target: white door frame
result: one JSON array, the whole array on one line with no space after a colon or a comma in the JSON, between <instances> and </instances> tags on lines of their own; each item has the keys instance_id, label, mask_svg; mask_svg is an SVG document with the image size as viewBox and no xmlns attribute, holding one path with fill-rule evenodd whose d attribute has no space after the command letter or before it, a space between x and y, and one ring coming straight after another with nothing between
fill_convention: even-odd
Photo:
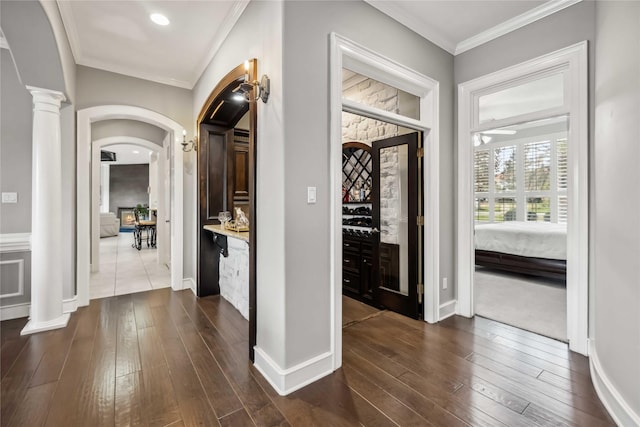
<instances>
[{"instance_id":1,"label":"white door frame","mask_svg":"<svg viewBox=\"0 0 640 427\"><path fill-rule=\"evenodd\" d=\"M91 241L92 230L91 224L99 228L99 211L92 212L92 188L89 177L94 181L99 178L99 167L97 176L91 176L92 148L91 124L99 121L119 119L141 121L161 128L169 133L172 157L171 168L172 186L174 191L171 192L171 285L174 290L183 290L183 237L184 233L183 214L183 167L181 142L183 127L171 119L156 112L138 107L122 105L105 105L79 110L77 114L77 153L76 190L77 194L76 219L77 224L76 237L76 275L78 306L85 306L89 304L89 290L92 246ZM96 241L94 250L99 249Z\"/></svg>"},{"instance_id":2,"label":"white door frame","mask_svg":"<svg viewBox=\"0 0 640 427\"><path fill-rule=\"evenodd\" d=\"M567 272L567 334L571 350L586 355L588 351L588 151L588 103L587 42L585 41L534 59L458 85L458 210L457 227L458 243L457 250L458 314L471 318L475 314L473 284L474 263L473 176L473 145L471 141L471 134L488 127L492 128L569 113L569 120L568 187ZM563 107L493 122L483 125L477 124L477 96L521 83L527 79L547 73L551 70L565 73L565 103Z\"/></svg>"},{"instance_id":3,"label":"white door frame","mask_svg":"<svg viewBox=\"0 0 640 427\"><path fill-rule=\"evenodd\" d=\"M158 182L164 179L164 174L170 173L170 165L165 161L164 156L159 155L164 153L164 147L146 139L128 136L112 136L96 140L92 142L92 177L98 176L98 179L92 179L92 195L99 194L101 181L100 176L100 152L102 148L122 144L133 145L143 147L153 152L158 154L158 165L157 176ZM92 220L98 218L97 227L92 226L91 231L92 253L91 265L93 271L99 271L100 261L100 257L99 242L100 238L99 215L99 197L92 197ZM163 209L159 209L157 213L157 232L158 236L164 236L165 229L167 225L165 221L169 219L168 213ZM168 245L164 244L160 244L157 249L157 256L158 262L166 257ZM164 185L158 185L157 193L158 195L158 206L163 206L165 198L165 190Z\"/></svg>"},{"instance_id":4,"label":"white door frame","mask_svg":"<svg viewBox=\"0 0 640 427\"><path fill-rule=\"evenodd\" d=\"M342 363L342 174L341 166L342 152L342 110L423 131L424 160L422 185L425 205L423 234L424 250L423 258L425 289L424 319L431 323L439 321L439 150L439 83L434 80L335 33L330 33L330 204L331 220L330 224L331 330L331 351L333 355L333 368L338 369ZM420 98L420 119L416 120L342 99L342 67L347 68L414 95Z\"/></svg>"}]
</instances>

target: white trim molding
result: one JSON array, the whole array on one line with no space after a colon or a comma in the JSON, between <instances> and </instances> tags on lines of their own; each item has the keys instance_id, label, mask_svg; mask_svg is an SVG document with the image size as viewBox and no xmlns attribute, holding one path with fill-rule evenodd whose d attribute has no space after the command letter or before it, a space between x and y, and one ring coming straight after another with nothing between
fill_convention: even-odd
<instances>
[{"instance_id":1,"label":"white trim molding","mask_svg":"<svg viewBox=\"0 0 640 427\"><path fill-rule=\"evenodd\" d=\"M9 320L26 317L30 317L30 311L31 303L20 303L22 304L17 304L5 306L0 307L0 321ZM73 296L75 297L69 299L63 300L63 314L71 313L77 311L78 306L77 301L77 297Z\"/></svg>"},{"instance_id":2,"label":"white trim molding","mask_svg":"<svg viewBox=\"0 0 640 427\"><path fill-rule=\"evenodd\" d=\"M491 122L493 128L569 114L568 138L571 143L568 155L568 179L567 274L567 334L571 350L586 355L588 350L588 273L589 269L588 246L589 236L588 213L588 101L587 42L585 41L458 85L458 163L457 262L458 300L457 313L469 318L475 315L473 281L474 266L473 171L473 146L470 135L487 127L478 120L478 100L480 96L532 80L549 73L562 73L564 77L564 104L559 107Z\"/></svg>"},{"instance_id":3,"label":"white trim molding","mask_svg":"<svg viewBox=\"0 0 640 427\"><path fill-rule=\"evenodd\" d=\"M4 234L0 234L0 253L11 252L25 252L31 250L31 233L6 233Z\"/></svg>"},{"instance_id":4,"label":"white trim molding","mask_svg":"<svg viewBox=\"0 0 640 427\"><path fill-rule=\"evenodd\" d=\"M439 171L440 167L439 146L439 82L335 33L330 33L330 231L331 323L331 351L333 355L333 370L338 369L342 363L342 195L342 110L369 117L373 117L422 132L424 155L422 191L425 209L423 213L425 220L422 240L424 244L423 261L425 300L423 317L429 324L439 321L439 256L440 252L439 223ZM420 118L416 120L382 111L363 104L351 102L342 98L342 71L343 67L409 93L420 99Z\"/></svg>"},{"instance_id":5,"label":"white trim molding","mask_svg":"<svg viewBox=\"0 0 640 427\"><path fill-rule=\"evenodd\" d=\"M8 294L0 294L0 299L6 298L23 296L25 287L24 286L24 259L16 259L12 260L4 260L0 261L0 266L4 265L13 264L17 264L18 270L18 288L16 292Z\"/></svg>"},{"instance_id":6,"label":"white trim molding","mask_svg":"<svg viewBox=\"0 0 640 427\"><path fill-rule=\"evenodd\" d=\"M457 301L455 300L451 300L440 305L439 310L439 319L440 321L452 316L456 314L457 310Z\"/></svg>"},{"instance_id":7,"label":"white trim molding","mask_svg":"<svg viewBox=\"0 0 640 427\"><path fill-rule=\"evenodd\" d=\"M537 21L582 1L583 0L550 0L539 6L457 43L453 40L444 36L431 25L403 8L401 4L392 1L380 0L363 0L368 4L394 19L426 39L455 56Z\"/></svg>"},{"instance_id":8,"label":"white trim molding","mask_svg":"<svg viewBox=\"0 0 640 427\"><path fill-rule=\"evenodd\" d=\"M192 293L197 296L197 286L195 280L192 278L184 278L183 281L183 289L191 289Z\"/></svg>"},{"instance_id":9,"label":"white trim molding","mask_svg":"<svg viewBox=\"0 0 640 427\"><path fill-rule=\"evenodd\" d=\"M617 425L628 427L640 427L640 414L636 413L632 407L626 401L618 391L606 374L600 362L598 357L594 339L589 340L589 351L590 371L593 384L597 394L603 404Z\"/></svg>"},{"instance_id":10,"label":"white trim molding","mask_svg":"<svg viewBox=\"0 0 640 427\"><path fill-rule=\"evenodd\" d=\"M287 369L281 369L260 347L254 347L255 353L255 360L254 365L263 376L281 396L285 396L333 372L332 365L333 356L331 352L324 353L295 366Z\"/></svg>"},{"instance_id":11,"label":"white trim molding","mask_svg":"<svg viewBox=\"0 0 640 427\"><path fill-rule=\"evenodd\" d=\"M173 120L161 114L144 108L124 105L105 105L82 109L77 112L77 162L76 167L77 185L76 192L77 202L76 207L77 229L76 238L77 256L76 269L78 306L85 306L89 304L89 298L91 238L92 189L86 177L91 174L92 146L91 124L97 122L107 120L122 119L139 121L153 125L166 131L170 137L165 139L174 160L171 172L171 242L171 285L173 290L183 290L183 247L184 243L183 198L183 155L181 143L184 128ZM94 179L99 180L100 168L95 168ZM96 209L96 218L100 217Z\"/></svg>"},{"instance_id":12,"label":"white trim molding","mask_svg":"<svg viewBox=\"0 0 640 427\"><path fill-rule=\"evenodd\" d=\"M457 55L472 49L495 39L537 21L582 1L583 0L553 0L545 2L541 5L491 28L458 43L455 47L453 54Z\"/></svg>"}]
</instances>

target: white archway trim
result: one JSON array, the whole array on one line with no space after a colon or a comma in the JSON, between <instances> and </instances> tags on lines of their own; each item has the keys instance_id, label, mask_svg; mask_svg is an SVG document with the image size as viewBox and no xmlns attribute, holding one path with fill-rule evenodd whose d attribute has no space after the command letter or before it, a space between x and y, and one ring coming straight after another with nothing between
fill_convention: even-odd
<instances>
[{"instance_id":1,"label":"white archway trim","mask_svg":"<svg viewBox=\"0 0 640 427\"><path fill-rule=\"evenodd\" d=\"M462 83L458 87L458 166L457 271L458 293L457 314L470 318L475 314L473 285L474 263L473 172L473 148L470 137L472 132L481 131L482 127L500 127L515 123L535 120L568 113L570 118L569 139L573 144L568 155L569 170L568 177L568 199L569 203L567 237L567 333L571 350L586 355L588 351L588 230L588 103L587 42L582 42L523 63ZM492 122L488 125L479 125L473 121L477 114L474 100L481 94L492 92L516 82L522 82L547 72L566 72L565 103L562 107Z\"/></svg>"},{"instance_id":2,"label":"white archway trim","mask_svg":"<svg viewBox=\"0 0 640 427\"><path fill-rule=\"evenodd\" d=\"M159 153L163 151L164 147L148 140L136 137L126 136L112 136L96 140L92 142L92 150L91 177L99 177L91 181L92 190L91 194L99 194L100 190L100 150L104 147L121 144L128 144L143 147L150 150L155 153ZM92 197L91 206L92 227L91 228L91 263L93 271L98 271L100 263L100 253L99 249L100 233L100 226L99 199L96 197ZM162 209L158 211L157 226L159 237L164 235L165 220L169 219L167 213ZM158 249L158 255L159 259L164 259L165 255L166 245L160 245ZM170 166L166 165L163 156L158 157L160 167L159 170L163 171Z\"/></svg>"},{"instance_id":3,"label":"white archway trim","mask_svg":"<svg viewBox=\"0 0 640 427\"><path fill-rule=\"evenodd\" d=\"M172 289L177 290L183 289L183 243L184 233L183 210L183 167L181 142L183 127L173 120L156 112L139 107L120 105L104 105L79 110L77 114L77 187L77 260L76 269L78 305L85 306L89 304L90 262L91 238L91 187L88 181L91 171L92 138L91 133L91 124L99 121L119 119L131 120L144 122L161 128L168 132L170 137L171 167L171 232L171 283ZM98 219L93 217L94 223Z\"/></svg>"},{"instance_id":4,"label":"white archway trim","mask_svg":"<svg viewBox=\"0 0 640 427\"><path fill-rule=\"evenodd\" d=\"M440 316L439 297L439 212L440 208L439 199L439 83L432 79L335 33L330 34L330 164L331 194L330 203L331 219L330 232L331 264L331 326L333 362L334 370L341 366L342 358L342 206L341 190L342 186L341 160L342 156L342 110L373 116L414 129L423 131L424 163L423 168L424 217L423 238L424 245L423 264L425 292L424 319L431 323L437 322ZM393 114L382 113L342 99L342 66L420 97L420 118L415 120Z\"/></svg>"}]
</instances>

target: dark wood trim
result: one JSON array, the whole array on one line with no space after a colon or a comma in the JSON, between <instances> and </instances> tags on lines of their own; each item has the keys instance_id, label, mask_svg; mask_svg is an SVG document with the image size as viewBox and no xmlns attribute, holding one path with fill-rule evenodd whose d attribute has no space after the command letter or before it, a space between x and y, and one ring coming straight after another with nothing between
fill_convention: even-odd
<instances>
[{"instance_id":1,"label":"dark wood trim","mask_svg":"<svg viewBox=\"0 0 640 427\"><path fill-rule=\"evenodd\" d=\"M344 149L349 148L357 148L362 149L369 152L371 150L371 146L368 145L364 143L355 141L350 141L342 144L342 148Z\"/></svg>"},{"instance_id":2,"label":"dark wood trim","mask_svg":"<svg viewBox=\"0 0 640 427\"><path fill-rule=\"evenodd\" d=\"M250 224L249 247L249 359L254 361L254 347L256 343L256 270L257 248L256 194L256 166L257 150L256 146L257 128L257 107L256 102L249 102L249 119L250 123L249 136L249 220ZM250 81L257 80L257 59L249 59L249 68L246 72L243 64L238 65L219 81L203 105L197 118L198 132L201 124L206 121L206 116L213 104L218 105L221 94L232 85L236 85L239 79L243 79L247 73ZM196 139L200 141L199 134Z\"/></svg>"},{"instance_id":3,"label":"dark wood trim","mask_svg":"<svg viewBox=\"0 0 640 427\"><path fill-rule=\"evenodd\" d=\"M554 279L566 280L566 260L561 260L537 258L527 257L510 254L480 250L475 250L475 264L481 266L501 270L529 275Z\"/></svg>"}]
</instances>

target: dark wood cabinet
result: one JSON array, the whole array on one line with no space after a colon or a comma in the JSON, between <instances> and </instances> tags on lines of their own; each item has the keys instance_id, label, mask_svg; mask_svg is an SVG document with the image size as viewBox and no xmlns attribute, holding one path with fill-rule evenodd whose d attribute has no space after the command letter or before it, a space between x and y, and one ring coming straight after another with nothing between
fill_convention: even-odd
<instances>
[{"instance_id":1,"label":"dark wood cabinet","mask_svg":"<svg viewBox=\"0 0 640 427\"><path fill-rule=\"evenodd\" d=\"M347 230L343 233L343 293L348 296L370 304L373 304L373 290L372 273L373 263L372 254L373 244L370 234L361 232L357 233Z\"/></svg>"}]
</instances>

